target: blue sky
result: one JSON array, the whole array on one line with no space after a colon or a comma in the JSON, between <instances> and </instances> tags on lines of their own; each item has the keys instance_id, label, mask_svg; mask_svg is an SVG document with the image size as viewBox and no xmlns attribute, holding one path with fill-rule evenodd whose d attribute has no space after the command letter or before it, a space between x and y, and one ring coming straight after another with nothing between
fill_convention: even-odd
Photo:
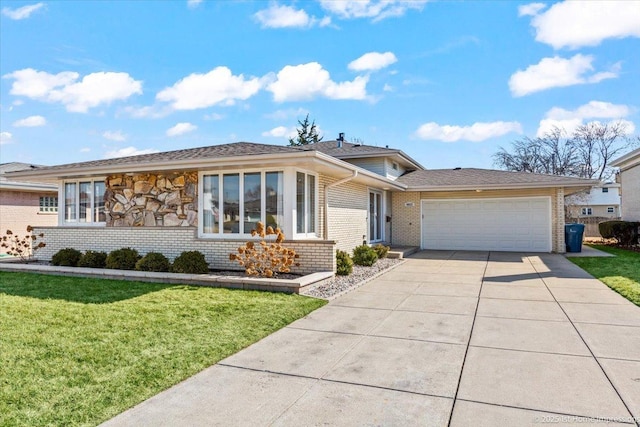
<instances>
[{"instance_id":1,"label":"blue sky","mask_svg":"<svg viewBox=\"0 0 640 427\"><path fill-rule=\"evenodd\" d=\"M72 1L18 2L2 0L0 22L0 162L18 161L49 165L240 141L283 144L308 112L328 141L344 131L348 140L401 149L429 168L492 167L492 154L515 139L540 134L556 125L571 130L583 122L624 120L630 133L637 134L640 126L640 1L509 2L462 2L379 0L257 1Z\"/></svg>"}]
</instances>

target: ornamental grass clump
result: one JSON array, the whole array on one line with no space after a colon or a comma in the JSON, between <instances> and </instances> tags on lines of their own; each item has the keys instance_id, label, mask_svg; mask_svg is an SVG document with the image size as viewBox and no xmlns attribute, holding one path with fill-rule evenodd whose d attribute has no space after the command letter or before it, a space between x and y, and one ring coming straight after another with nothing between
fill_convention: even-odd
<instances>
[{"instance_id":1,"label":"ornamental grass clump","mask_svg":"<svg viewBox=\"0 0 640 427\"><path fill-rule=\"evenodd\" d=\"M275 229L271 226L265 227L262 222L258 222L255 229L250 232L253 237L258 236L262 239L258 242L250 241L237 249L237 253L231 253L228 260L237 262L240 266L244 267L246 274L250 276L270 277L274 277L281 273L290 273L292 267L301 265L295 261L299 256L294 250L285 247L281 244L285 239L284 234L279 227ZM269 244L266 240L267 236L276 236Z\"/></svg>"},{"instance_id":2,"label":"ornamental grass clump","mask_svg":"<svg viewBox=\"0 0 640 427\"><path fill-rule=\"evenodd\" d=\"M42 239L44 236L43 232L37 235L32 233L33 227L29 225L26 229L27 233L22 237L14 233L10 230L6 230L5 235L0 240L0 247L5 248L8 255L19 257L23 261L30 259L38 249L44 248L47 245L43 242L37 242L38 238Z\"/></svg>"}]
</instances>

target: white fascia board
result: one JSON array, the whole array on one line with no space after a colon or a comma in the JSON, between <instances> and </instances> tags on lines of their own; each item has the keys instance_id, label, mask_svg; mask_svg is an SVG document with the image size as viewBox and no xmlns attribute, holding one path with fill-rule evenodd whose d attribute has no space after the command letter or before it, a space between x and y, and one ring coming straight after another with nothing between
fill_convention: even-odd
<instances>
[{"instance_id":1,"label":"white fascia board","mask_svg":"<svg viewBox=\"0 0 640 427\"><path fill-rule=\"evenodd\" d=\"M57 192L57 185L51 184L20 182L4 181L0 181L0 189L5 190L21 191L46 192Z\"/></svg>"},{"instance_id":2,"label":"white fascia board","mask_svg":"<svg viewBox=\"0 0 640 427\"><path fill-rule=\"evenodd\" d=\"M623 156L616 159L611 162L611 166L618 167L624 170L634 166L640 165L640 148L632 151Z\"/></svg>"}]
</instances>

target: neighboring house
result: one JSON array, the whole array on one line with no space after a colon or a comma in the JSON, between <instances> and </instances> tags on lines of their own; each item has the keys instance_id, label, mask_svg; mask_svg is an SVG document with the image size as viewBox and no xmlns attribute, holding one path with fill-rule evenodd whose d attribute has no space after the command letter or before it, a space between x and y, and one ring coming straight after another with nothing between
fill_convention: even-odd
<instances>
[{"instance_id":1,"label":"neighboring house","mask_svg":"<svg viewBox=\"0 0 640 427\"><path fill-rule=\"evenodd\" d=\"M15 172L15 177L51 180L59 185L60 210L57 227L38 228L46 234L47 247L38 253L44 259L63 247L109 251L120 247L134 247L142 253L157 250L172 258L184 250L198 250L204 253L212 268L237 268L227 256L251 237L249 233L258 220L282 228L287 238L286 243L301 255L300 273L335 269L335 249L350 251L359 244L380 242L431 249L455 249L540 252L564 252L564 195L590 188L596 181L575 178L477 169L427 170L401 150L331 141L300 147L268 145L244 142L40 168L26 172Z\"/></svg>"},{"instance_id":2,"label":"neighboring house","mask_svg":"<svg viewBox=\"0 0 640 427\"><path fill-rule=\"evenodd\" d=\"M587 191L568 196L565 201L567 208L567 214L569 218L607 218L614 219L620 217L620 184L609 182L597 185Z\"/></svg>"},{"instance_id":3,"label":"neighboring house","mask_svg":"<svg viewBox=\"0 0 640 427\"><path fill-rule=\"evenodd\" d=\"M0 164L0 236L4 236L7 230L22 236L26 233L27 226L53 226L57 224L58 209L57 205L58 185L54 183L48 183L29 182L7 179L6 173L24 170L31 170L42 167L23 163L12 162ZM6 248L0 248L0 253L6 253Z\"/></svg>"},{"instance_id":4,"label":"neighboring house","mask_svg":"<svg viewBox=\"0 0 640 427\"><path fill-rule=\"evenodd\" d=\"M621 203L622 219L628 221L640 221L640 148L639 148L611 162L611 165L620 169L618 177L621 187Z\"/></svg>"}]
</instances>

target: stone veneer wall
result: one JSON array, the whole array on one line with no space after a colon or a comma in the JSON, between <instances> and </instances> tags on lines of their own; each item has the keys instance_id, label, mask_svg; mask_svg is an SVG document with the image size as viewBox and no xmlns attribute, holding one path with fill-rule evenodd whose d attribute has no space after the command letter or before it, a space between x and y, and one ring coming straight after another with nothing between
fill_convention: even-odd
<instances>
[{"instance_id":1,"label":"stone veneer wall","mask_svg":"<svg viewBox=\"0 0 640 427\"><path fill-rule=\"evenodd\" d=\"M107 227L143 226L147 227L158 226L197 226L198 216L197 182L198 177L196 172L174 172L166 174L136 174L132 175L122 174L108 176L106 180L105 203L105 211L107 215Z\"/></svg>"},{"instance_id":2,"label":"stone veneer wall","mask_svg":"<svg viewBox=\"0 0 640 427\"><path fill-rule=\"evenodd\" d=\"M195 250L201 251L212 269L231 270L240 270L238 265L229 261L229 255L248 240L238 239L200 239L196 237L196 229L189 227L36 227L34 234L44 233L44 240L46 247L37 251L37 257L42 260L48 260L60 249L70 247L81 251L92 250L108 252L125 247L135 248L142 255L152 251L162 253L173 261L182 251ZM284 246L294 249L299 254L301 266L292 268L293 273L306 274L322 271L335 271L335 249L336 243L332 241L316 240L312 241L285 241Z\"/></svg>"}]
</instances>

